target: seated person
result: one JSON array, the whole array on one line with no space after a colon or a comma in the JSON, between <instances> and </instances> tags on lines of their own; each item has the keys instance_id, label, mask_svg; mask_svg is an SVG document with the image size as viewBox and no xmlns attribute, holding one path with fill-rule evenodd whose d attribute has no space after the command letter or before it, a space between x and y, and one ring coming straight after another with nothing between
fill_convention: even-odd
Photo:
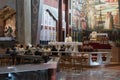
<instances>
[{"instance_id":1,"label":"seated person","mask_svg":"<svg viewBox=\"0 0 120 80\"><path fill-rule=\"evenodd\" d=\"M53 46L51 50L52 52L53 50L52 55L53 56L58 56L58 54L57 50L55 46ZM57 52L54 52L55 51Z\"/></svg>"},{"instance_id":2,"label":"seated person","mask_svg":"<svg viewBox=\"0 0 120 80\"><path fill-rule=\"evenodd\" d=\"M32 51L30 50L26 50L28 51L25 51L24 55L33 55Z\"/></svg>"},{"instance_id":3,"label":"seated person","mask_svg":"<svg viewBox=\"0 0 120 80\"><path fill-rule=\"evenodd\" d=\"M72 49L70 45L68 45L65 50L67 53L66 54L67 56L71 56Z\"/></svg>"},{"instance_id":4,"label":"seated person","mask_svg":"<svg viewBox=\"0 0 120 80\"><path fill-rule=\"evenodd\" d=\"M72 42L72 38L68 33L66 39L65 37L65 42Z\"/></svg>"},{"instance_id":5,"label":"seated person","mask_svg":"<svg viewBox=\"0 0 120 80\"><path fill-rule=\"evenodd\" d=\"M5 54L11 54L10 48L7 48L5 52Z\"/></svg>"},{"instance_id":6,"label":"seated person","mask_svg":"<svg viewBox=\"0 0 120 80\"><path fill-rule=\"evenodd\" d=\"M64 51L65 51L65 47L66 46L62 45L59 51L61 51L60 55L61 53L61 56L65 56L66 55Z\"/></svg>"},{"instance_id":7,"label":"seated person","mask_svg":"<svg viewBox=\"0 0 120 80\"><path fill-rule=\"evenodd\" d=\"M42 52L41 52L38 50L37 49L34 53L35 55L42 56Z\"/></svg>"}]
</instances>

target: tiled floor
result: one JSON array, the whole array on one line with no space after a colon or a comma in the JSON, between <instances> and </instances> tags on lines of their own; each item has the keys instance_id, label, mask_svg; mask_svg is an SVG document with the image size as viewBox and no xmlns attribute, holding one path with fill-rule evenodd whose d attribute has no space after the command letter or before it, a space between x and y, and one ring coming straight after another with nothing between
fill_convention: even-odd
<instances>
[{"instance_id":1,"label":"tiled floor","mask_svg":"<svg viewBox=\"0 0 120 80\"><path fill-rule=\"evenodd\" d=\"M120 66L115 66L111 67L106 67L94 68L87 70L83 72L59 72L57 75L57 80L120 80Z\"/></svg>"}]
</instances>

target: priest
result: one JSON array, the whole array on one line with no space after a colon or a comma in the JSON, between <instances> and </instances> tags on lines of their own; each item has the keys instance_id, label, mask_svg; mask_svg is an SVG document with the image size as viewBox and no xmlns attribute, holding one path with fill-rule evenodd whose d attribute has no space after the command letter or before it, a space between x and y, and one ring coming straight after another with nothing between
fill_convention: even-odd
<instances>
[{"instance_id":1,"label":"priest","mask_svg":"<svg viewBox=\"0 0 120 80\"><path fill-rule=\"evenodd\" d=\"M68 33L66 39L65 37L65 42L72 42L72 38Z\"/></svg>"}]
</instances>

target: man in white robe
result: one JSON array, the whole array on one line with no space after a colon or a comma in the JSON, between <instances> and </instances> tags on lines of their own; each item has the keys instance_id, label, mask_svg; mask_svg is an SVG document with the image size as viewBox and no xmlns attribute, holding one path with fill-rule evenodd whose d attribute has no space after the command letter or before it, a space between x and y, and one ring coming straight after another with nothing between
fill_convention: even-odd
<instances>
[{"instance_id":1,"label":"man in white robe","mask_svg":"<svg viewBox=\"0 0 120 80\"><path fill-rule=\"evenodd\" d=\"M65 37L65 42L72 42L72 38L68 33L66 39Z\"/></svg>"}]
</instances>

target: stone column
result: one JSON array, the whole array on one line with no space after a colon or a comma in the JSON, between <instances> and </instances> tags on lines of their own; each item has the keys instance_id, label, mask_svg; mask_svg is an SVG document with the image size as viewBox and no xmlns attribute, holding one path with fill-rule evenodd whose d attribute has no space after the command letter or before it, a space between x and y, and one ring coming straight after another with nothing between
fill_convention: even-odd
<instances>
[{"instance_id":1,"label":"stone column","mask_svg":"<svg viewBox=\"0 0 120 80\"><path fill-rule=\"evenodd\" d=\"M58 3L59 7L58 5L58 23L57 34L58 32L57 36L58 40L57 38L58 41L62 41L62 4L63 0L59 0Z\"/></svg>"},{"instance_id":2,"label":"stone column","mask_svg":"<svg viewBox=\"0 0 120 80\"><path fill-rule=\"evenodd\" d=\"M25 28L24 26L25 36L25 44L31 43L31 0L24 0L24 16L25 14L24 21L25 22L24 24Z\"/></svg>"},{"instance_id":3,"label":"stone column","mask_svg":"<svg viewBox=\"0 0 120 80\"><path fill-rule=\"evenodd\" d=\"M16 29L17 36L17 41L21 43L22 44L26 44L31 43L31 0L16 0L16 11L17 15L16 13L16 18L17 24L16 22L17 28L16 27L17 31Z\"/></svg>"},{"instance_id":4,"label":"stone column","mask_svg":"<svg viewBox=\"0 0 120 80\"><path fill-rule=\"evenodd\" d=\"M66 27L66 35L69 34L69 5L68 4L69 0L65 0L65 15Z\"/></svg>"},{"instance_id":5,"label":"stone column","mask_svg":"<svg viewBox=\"0 0 120 80\"><path fill-rule=\"evenodd\" d=\"M16 25L16 40L21 43L24 43L25 41L25 37L24 24L24 0L16 0L16 22L17 20ZM21 7L21 5L22 5L22 6Z\"/></svg>"},{"instance_id":6,"label":"stone column","mask_svg":"<svg viewBox=\"0 0 120 80\"><path fill-rule=\"evenodd\" d=\"M36 44L37 38L37 33L38 29L37 31L38 27L38 23L39 11L39 5L41 0L31 0L31 5L32 3L31 7L32 5L31 10L31 18L32 16L31 25L32 23L31 27L31 31L32 39L31 37L32 43L32 44Z\"/></svg>"}]
</instances>

